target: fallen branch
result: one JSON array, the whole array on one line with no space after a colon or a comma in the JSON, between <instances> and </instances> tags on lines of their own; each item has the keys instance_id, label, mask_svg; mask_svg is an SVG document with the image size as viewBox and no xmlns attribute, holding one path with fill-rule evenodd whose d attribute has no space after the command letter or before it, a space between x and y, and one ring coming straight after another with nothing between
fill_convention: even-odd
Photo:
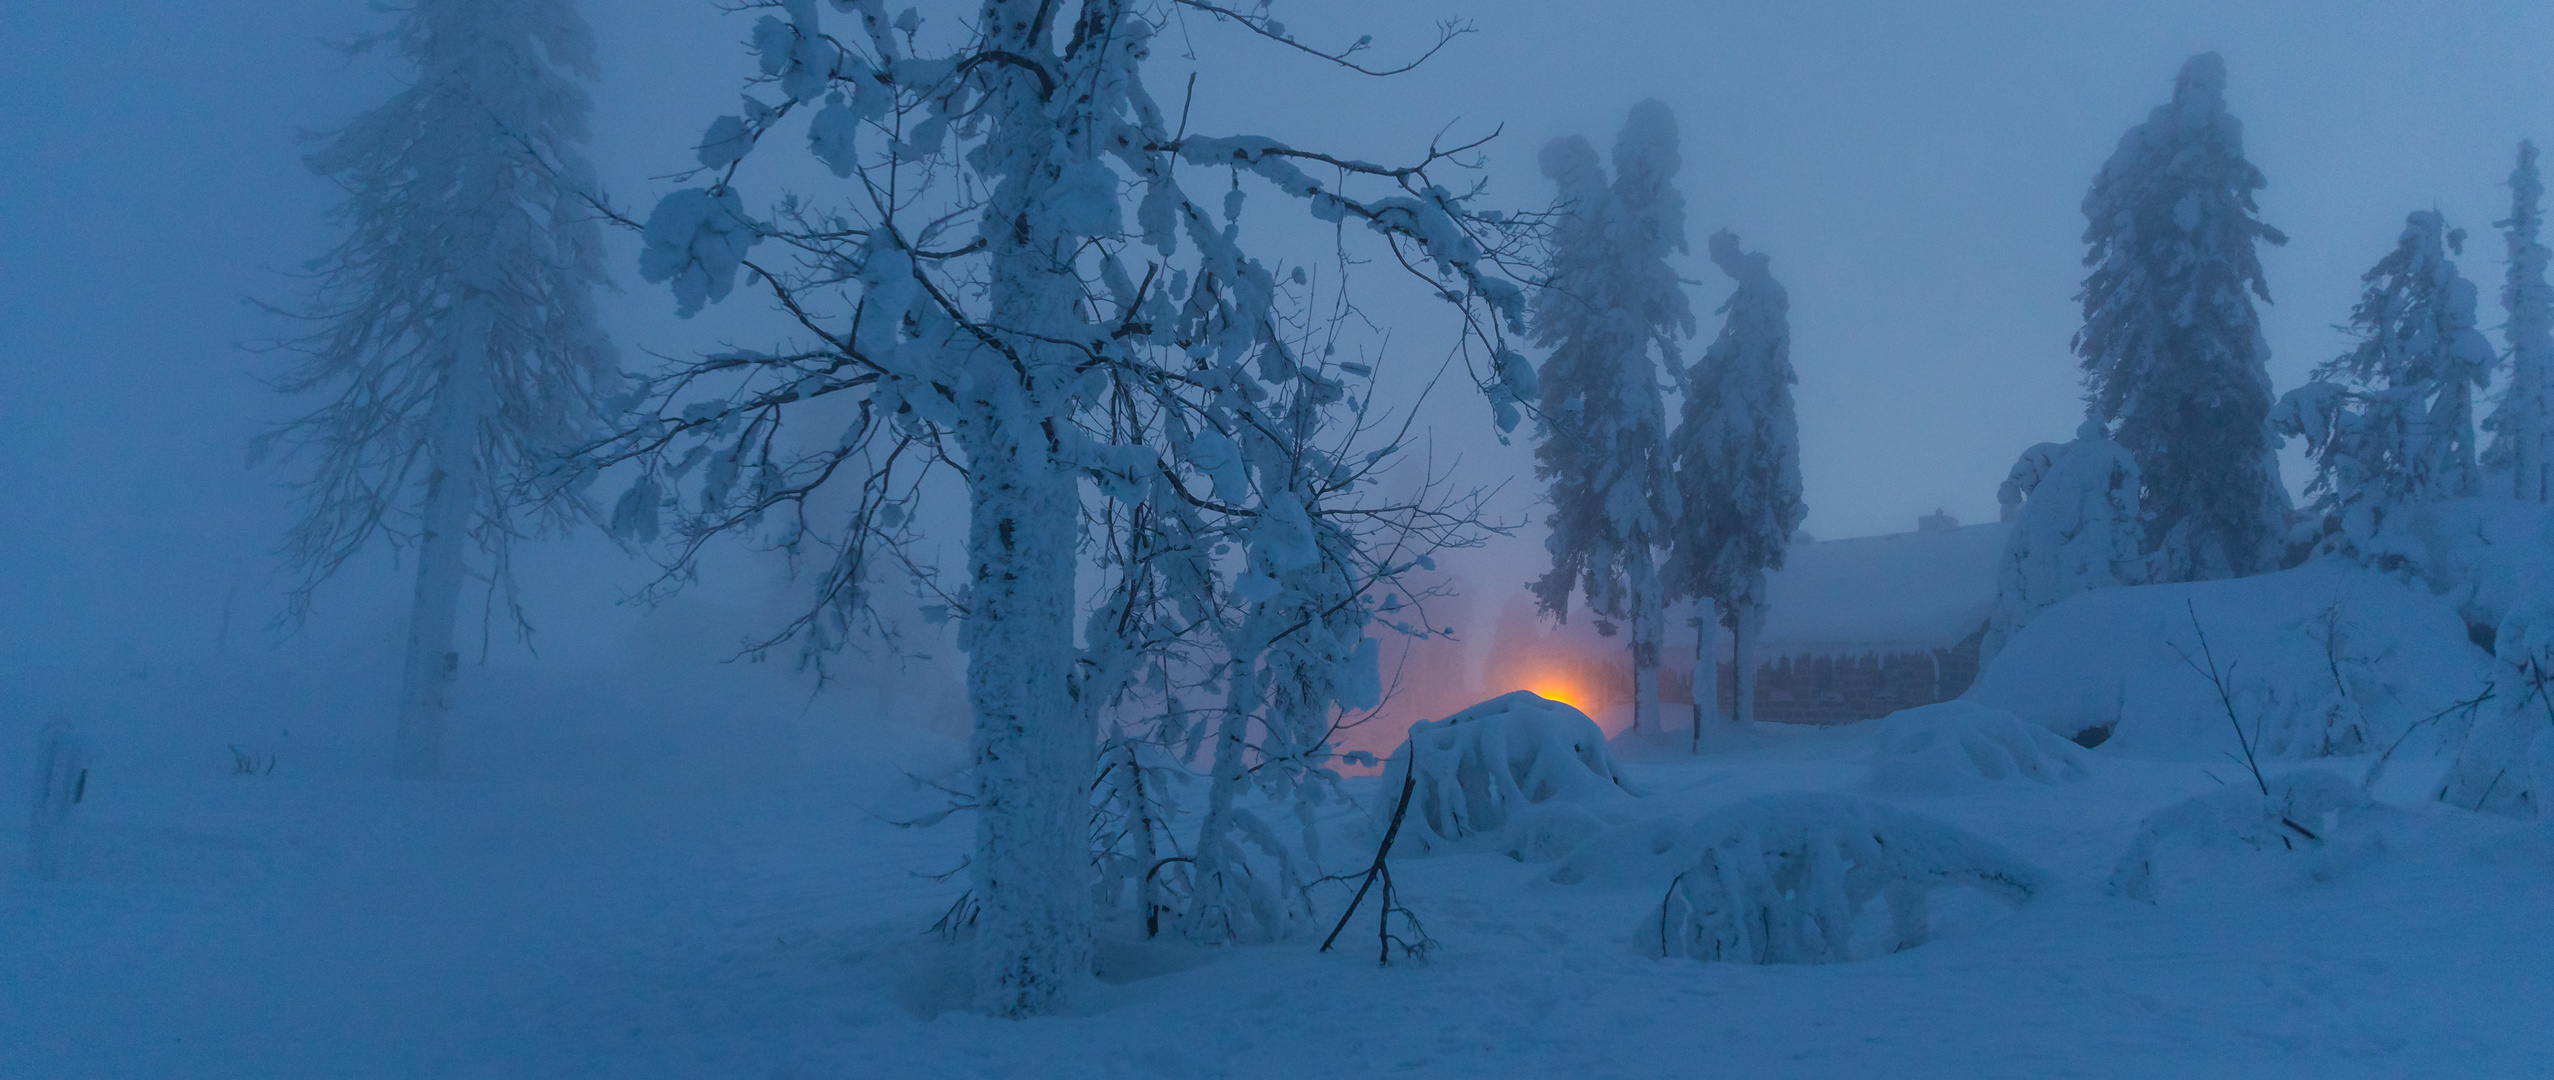
<instances>
[{"instance_id":1,"label":"fallen branch","mask_svg":"<svg viewBox=\"0 0 2554 1080\"><path fill-rule=\"evenodd\" d=\"M1399 944L1406 956L1421 960L1436 943L1426 935L1415 914L1397 901L1397 892L1386 861L1414 794L1417 749L1413 746L1399 799L1373 860L1351 902L1318 951L1329 951L1361 905L1370 888L1380 879L1383 886L1378 921L1379 963L1389 965L1393 945ZM1416 941L1405 939L1390 932L1390 918L1397 911L1402 915Z\"/></svg>"}]
</instances>

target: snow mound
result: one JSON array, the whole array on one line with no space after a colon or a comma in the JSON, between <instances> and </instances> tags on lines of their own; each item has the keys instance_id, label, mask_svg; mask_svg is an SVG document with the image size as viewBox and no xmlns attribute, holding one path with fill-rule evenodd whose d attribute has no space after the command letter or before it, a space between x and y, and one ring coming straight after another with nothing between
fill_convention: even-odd
<instances>
[{"instance_id":1,"label":"snow mound","mask_svg":"<svg viewBox=\"0 0 2554 1080\"><path fill-rule=\"evenodd\" d=\"M2488 706L2478 701L2453 765L2435 793L2440 801L2456 807L2524 819L2545 817L2554 782L2554 692L2546 674L2554 671L2554 561L2525 569L2520 586L2509 588L2496 633L2495 698Z\"/></svg>"},{"instance_id":2,"label":"snow mound","mask_svg":"<svg viewBox=\"0 0 2554 1080\"><path fill-rule=\"evenodd\" d=\"M2240 750L2214 686L2182 659L2184 652L2203 664L2200 630L2260 756L2289 759L2383 750L2416 725L2482 693L2491 665L2452 606L2402 579L2326 558L2289 570L2236 580L2099 589L2068 598L2040 612L1999 654L1963 699L2006 711L2084 744L2180 760L2216 760Z\"/></svg>"},{"instance_id":3,"label":"snow mound","mask_svg":"<svg viewBox=\"0 0 2554 1080\"><path fill-rule=\"evenodd\" d=\"M2374 802L2358 785L2320 769L2306 769L2267 779L2268 795L2248 781L2171 805L2147 817L2106 882L2113 895L2150 902L2198 896L2218 888L2246 888L2331 880L2353 864L2389 850L2400 813Z\"/></svg>"},{"instance_id":4,"label":"snow mound","mask_svg":"<svg viewBox=\"0 0 2554 1080\"><path fill-rule=\"evenodd\" d=\"M1946 823L1852 794L1792 792L1756 797L1707 813L1673 842L1673 850L1694 853L1685 870L1673 877L1641 944L1653 955L1756 964L1844 962L1895 952L1932 938L1928 893L1944 886L1965 886L2015 906L2039 889L2041 873L1999 845ZM1584 877L1592 866L1564 867Z\"/></svg>"},{"instance_id":5,"label":"snow mound","mask_svg":"<svg viewBox=\"0 0 2554 1080\"><path fill-rule=\"evenodd\" d=\"M1903 710L1882 719L1866 787L1876 791L1955 791L2019 780L2054 785L2083 781L2087 773L2082 749L2045 728L2025 723L2010 712L1962 699Z\"/></svg>"},{"instance_id":6,"label":"snow mound","mask_svg":"<svg viewBox=\"0 0 2554 1080\"><path fill-rule=\"evenodd\" d=\"M1442 720L1415 723L1382 772L1385 778L1408 775L1415 779L1410 810L1394 847L1399 853L1424 854L1449 851L1494 850L1522 859L1553 859L1605 828L1637 792L1622 778L1599 726L1579 710L1526 691L1515 691L1469 707ZM1393 804L1388 800L1375 806L1379 815L1389 815Z\"/></svg>"}]
</instances>

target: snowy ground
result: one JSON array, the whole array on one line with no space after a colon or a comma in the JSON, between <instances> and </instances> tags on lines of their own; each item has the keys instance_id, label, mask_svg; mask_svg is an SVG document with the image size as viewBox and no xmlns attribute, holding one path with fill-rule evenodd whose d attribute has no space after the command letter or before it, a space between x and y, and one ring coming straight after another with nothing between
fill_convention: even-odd
<instances>
[{"instance_id":1,"label":"snowy ground","mask_svg":"<svg viewBox=\"0 0 2554 1080\"><path fill-rule=\"evenodd\" d=\"M14 866L0 876L0 1077L636 1077L1615 1076L2553 1076L2554 843L2544 830L2421 802L2438 759L2396 768L2379 792L2407 813L2378 848L2315 880L2296 874L2148 904L2105 895L2101 884L2146 813L2240 776L2230 769L2092 755L2082 784L1975 784L1963 793L1888 797L2001 842L2046 869L2055 883L2016 913L1986 903L1945 910L1941 940L1879 959L1840 965L1755 967L1643 958L1631 944L1656 918L1659 886L1555 885L1548 865L1477 854L1405 861L1399 880L1441 947L1427 963L1377 967L1369 929L1329 956L1305 942L1213 950L1146 942L1113 927L1098 984L1077 1015L1020 1023L963 1013L962 951L925 932L961 886L926 877L959 865L971 833L963 814L931 828L895 829L876 816L922 804L902 772L938 775L961 755L948 736L838 719L840 703L804 711L784 693L713 708L714 694L637 693L597 679L481 686L455 750L462 776L427 786L382 778L377 725L337 722L376 689L359 679L324 694L287 676L171 671L119 685L89 702L96 762L68 881L40 882ZM1741 752L1631 760L1645 815L1680 819L1757 792L1858 788L1871 732L1777 731ZM0 775L23 776L33 730L21 699L1 737ZM237 775L231 745L275 766Z\"/></svg>"}]
</instances>

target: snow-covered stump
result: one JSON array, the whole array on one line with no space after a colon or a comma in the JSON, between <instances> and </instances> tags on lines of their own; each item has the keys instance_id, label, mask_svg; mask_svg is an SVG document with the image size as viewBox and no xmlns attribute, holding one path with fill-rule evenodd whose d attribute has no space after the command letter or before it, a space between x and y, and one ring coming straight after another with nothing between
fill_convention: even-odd
<instances>
[{"instance_id":1,"label":"snow-covered stump","mask_svg":"<svg viewBox=\"0 0 2554 1080\"><path fill-rule=\"evenodd\" d=\"M1577 708L1518 690L1477 704L1441 720L1416 723L1382 771L1387 777L1405 772L1415 778L1414 798L1399 843L1413 854L1490 848L1521 859L1554 859L1607 826L1607 811L1620 816L1622 806L1639 793L1626 782L1610 755L1603 730Z\"/></svg>"},{"instance_id":2,"label":"snow-covered stump","mask_svg":"<svg viewBox=\"0 0 2554 1080\"><path fill-rule=\"evenodd\" d=\"M2389 844L2383 826L2400 814L2373 801L2361 787L2322 769L2304 769L2264 780L2267 793L2252 784L2236 784L2168 806L2145 819L2108 880L2107 889L2117 896L2154 903L2173 895L2285 877L2319 881L2338 875L2355 857L2380 851Z\"/></svg>"},{"instance_id":3,"label":"snow-covered stump","mask_svg":"<svg viewBox=\"0 0 2554 1080\"><path fill-rule=\"evenodd\" d=\"M1902 950L1931 939L1928 894L1939 887L1965 886L2017 907L2040 889L2041 872L2000 846L1946 823L1858 796L1799 792L1757 797L1708 813L1687 832L1681 848L1699 848L1699 857L1670 882L1645 947L1660 956L1758 964L1845 962Z\"/></svg>"},{"instance_id":4,"label":"snow-covered stump","mask_svg":"<svg viewBox=\"0 0 2554 1080\"><path fill-rule=\"evenodd\" d=\"M2080 782L2087 774L2084 752L2075 744L2042 727L2025 723L2009 712L1961 699L1899 711L1882 720L1865 787L1881 791L1944 791L2008 782L2033 782L2052 785Z\"/></svg>"},{"instance_id":5,"label":"snow-covered stump","mask_svg":"<svg viewBox=\"0 0 2554 1080\"><path fill-rule=\"evenodd\" d=\"M67 834L74 806L83 799L87 771L85 743L66 720L58 718L46 723L39 735L32 792L29 834L29 868L38 879L55 880L63 876L67 851Z\"/></svg>"}]
</instances>

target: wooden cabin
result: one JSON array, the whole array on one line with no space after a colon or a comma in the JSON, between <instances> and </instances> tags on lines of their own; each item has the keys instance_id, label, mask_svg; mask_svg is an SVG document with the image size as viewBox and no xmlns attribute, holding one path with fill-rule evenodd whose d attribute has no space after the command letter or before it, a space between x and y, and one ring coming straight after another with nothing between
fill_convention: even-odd
<instances>
[{"instance_id":1,"label":"wooden cabin","mask_svg":"<svg viewBox=\"0 0 2554 1080\"><path fill-rule=\"evenodd\" d=\"M1756 717L1763 721L1812 724L1847 723L1956 697L1968 688L1979 672L1979 650L1995 595L2008 524L1959 525L1945 513L1924 516L1917 532L1797 544L1769 582L1765 628L1757 646ZM1662 698L1673 704L1692 704L1691 637L1681 657L1672 652L1661 673ZM1734 711L1735 680L1729 665L1730 635L1718 632L1720 707L1724 716Z\"/></svg>"}]
</instances>

